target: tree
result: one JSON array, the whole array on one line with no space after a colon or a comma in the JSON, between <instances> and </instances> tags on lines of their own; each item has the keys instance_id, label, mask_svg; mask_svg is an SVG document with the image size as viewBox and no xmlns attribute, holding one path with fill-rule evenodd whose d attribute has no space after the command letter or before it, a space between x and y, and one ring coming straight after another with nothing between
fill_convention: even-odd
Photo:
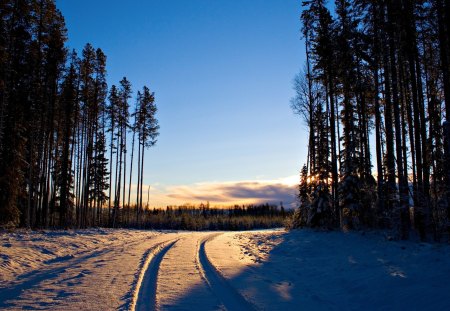
<instances>
[{"instance_id":1,"label":"tree","mask_svg":"<svg viewBox=\"0 0 450 311\"><path fill-rule=\"evenodd\" d=\"M310 43L308 50L311 54L311 57L308 56L308 62L311 61L311 77L313 76L322 84L325 94L324 98L327 112L330 132L330 145L329 153L331 160L331 205L335 215L339 215L339 203L337 199L338 173L337 153L336 148L337 144L336 125L336 118L337 118L335 101L336 91L335 78L336 74L334 70L335 66L334 48L332 39L334 31L332 17L323 0L313 0L309 1L303 1L304 10L302 14L303 28L304 34L308 34L307 46ZM334 221L339 224L338 217Z\"/></svg>"},{"instance_id":2,"label":"tree","mask_svg":"<svg viewBox=\"0 0 450 311\"><path fill-rule=\"evenodd\" d=\"M130 83L124 78L118 89L113 87L109 96L110 104L106 105L108 89L106 81L106 56L101 49L96 49L90 44L85 45L80 60L75 51L68 55L65 45L67 34L63 16L56 6L54 0L8 0L0 2L0 227L24 226L29 228L80 227L103 225L103 207L112 194L110 189L114 189L115 211L119 209L121 190L125 206L126 140L129 124L128 101L131 96ZM147 148L150 140L148 130L149 119L146 115L142 142ZM114 161L116 165L116 179L112 178ZM106 136L109 130L112 135L109 142ZM110 157L106 157L109 148Z\"/></svg>"},{"instance_id":3,"label":"tree","mask_svg":"<svg viewBox=\"0 0 450 311\"><path fill-rule=\"evenodd\" d=\"M126 133L129 126L129 105L128 101L131 96L131 83L124 77L120 82L120 87L117 94L116 113L117 111L117 128L116 135L117 143L116 164L115 196L114 202L113 221L113 227L115 227L120 204L122 185L122 168L125 162L126 146ZM124 176L124 185L125 183L125 174Z\"/></svg>"},{"instance_id":4,"label":"tree","mask_svg":"<svg viewBox=\"0 0 450 311\"><path fill-rule=\"evenodd\" d=\"M450 213L448 191L449 161L444 154L448 148L443 137L442 124L447 111L448 67L449 51L448 47L449 9L448 1L335 0L334 21L324 2L320 0L303 1L304 8L301 18L303 24L302 33L305 39L306 67L303 80L296 78L295 112L301 114L307 122L309 130L309 146L308 151L309 179L315 178L331 186L331 204L335 207L326 212L334 219L335 224L347 227L378 226L385 228L396 228L400 238L408 238L410 230L418 231L421 238L425 240L431 231L436 240L441 236ZM373 138L376 145L377 183L373 177L370 144ZM340 209L336 203L337 163L340 171L339 189ZM315 82L320 95L315 98L310 91ZM310 196L317 197L317 185ZM328 188L320 186L322 193Z\"/></svg>"},{"instance_id":5,"label":"tree","mask_svg":"<svg viewBox=\"0 0 450 311\"><path fill-rule=\"evenodd\" d=\"M140 153L139 160L139 169L140 169L138 185L138 194L137 198L138 202L137 211L137 223L139 224L140 211L142 210L142 204L144 157L145 149L149 148L155 145L157 141L157 137L159 136L159 128L158 121L156 118L157 108L155 101L154 93L150 92L148 87L144 86L143 90L138 99L139 103L139 109L137 126L139 135L138 134L139 149Z\"/></svg>"},{"instance_id":6,"label":"tree","mask_svg":"<svg viewBox=\"0 0 450 311\"><path fill-rule=\"evenodd\" d=\"M113 183L112 185L113 180L112 176L113 168L113 160L114 150L117 150L115 134L116 127L118 115L119 100L117 87L114 85L112 85L110 90L109 97L109 104L106 111L107 115L107 119L109 120L108 127L107 131L110 132L110 143L109 148L110 154L109 161L110 165L109 170L109 179L110 185L109 183L108 218L108 223L111 224L112 222L111 216L112 216L111 210L111 206Z\"/></svg>"},{"instance_id":7,"label":"tree","mask_svg":"<svg viewBox=\"0 0 450 311\"><path fill-rule=\"evenodd\" d=\"M78 104L78 72L76 68L79 64L79 60L75 52L73 52L71 58L71 63L68 71L62 84L62 92L60 101L64 112L62 124L63 128L61 150L61 166L58 171L59 200L60 212L60 227L67 228L70 222L69 213L74 206L74 200L73 185L74 179L72 167L72 156L71 149L73 146L74 134L75 108Z\"/></svg>"}]
</instances>

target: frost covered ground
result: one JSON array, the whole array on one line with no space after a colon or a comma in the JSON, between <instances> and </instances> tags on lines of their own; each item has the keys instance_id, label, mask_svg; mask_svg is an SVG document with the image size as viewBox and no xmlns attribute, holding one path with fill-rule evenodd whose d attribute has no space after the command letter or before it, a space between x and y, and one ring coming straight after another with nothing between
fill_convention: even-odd
<instances>
[{"instance_id":1,"label":"frost covered ground","mask_svg":"<svg viewBox=\"0 0 450 311\"><path fill-rule=\"evenodd\" d=\"M305 231L289 232L278 230L239 232L157 232L149 231L97 229L78 231L0 233L0 310L302 310L450 310L450 247L446 245L409 242L389 241L379 233L354 233Z\"/></svg>"}]
</instances>

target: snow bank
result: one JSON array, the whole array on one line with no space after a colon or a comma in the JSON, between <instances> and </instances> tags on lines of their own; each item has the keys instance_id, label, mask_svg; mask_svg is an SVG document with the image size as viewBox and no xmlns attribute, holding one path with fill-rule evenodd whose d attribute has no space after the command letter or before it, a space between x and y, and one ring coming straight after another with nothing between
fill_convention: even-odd
<instances>
[{"instance_id":1,"label":"snow bank","mask_svg":"<svg viewBox=\"0 0 450 311\"><path fill-rule=\"evenodd\" d=\"M450 310L450 284L448 280L450 276L450 249L449 245L419 243L400 241L388 241L379 233L363 233L321 232L309 230L287 232L271 232L226 233L207 244L207 252L213 263L242 294L261 309L268 310L296 310L300 308L308 310L360 310L364 309L383 310ZM226 244L226 252L222 249Z\"/></svg>"},{"instance_id":2,"label":"snow bank","mask_svg":"<svg viewBox=\"0 0 450 311\"><path fill-rule=\"evenodd\" d=\"M359 233L323 232L308 230L288 232L277 230L238 232L156 232L152 231L95 229L75 231L0 233L0 310L38 309L47 310L131 310L140 289L146 305L156 306L159 310L221 310L239 305L241 309L280 310L408 310L450 310L450 281L450 246L446 245L387 240L378 232ZM156 260L151 261L150 253Z\"/></svg>"},{"instance_id":3,"label":"snow bank","mask_svg":"<svg viewBox=\"0 0 450 311\"><path fill-rule=\"evenodd\" d=\"M159 237L160 233L131 230L119 230L98 229L94 230L33 232L20 231L16 233L2 233L0 237L0 310L33 309L56 310L103 310L126 309L132 298L130 291L137 277L141 259L148 247L147 246Z\"/></svg>"}]
</instances>

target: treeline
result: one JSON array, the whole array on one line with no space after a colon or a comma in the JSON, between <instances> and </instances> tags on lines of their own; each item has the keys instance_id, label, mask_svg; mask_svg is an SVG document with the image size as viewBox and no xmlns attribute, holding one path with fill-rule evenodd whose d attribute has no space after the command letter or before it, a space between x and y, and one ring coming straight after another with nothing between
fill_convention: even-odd
<instances>
[{"instance_id":1,"label":"treeline","mask_svg":"<svg viewBox=\"0 0 450 311\"><path fill-rule=\"evenodd\" d=\"M132 114L130 107L132 94L131 83L125 78L109 88L106 82L106 56L101 49L96 49L88 43L79 57L75 51L69 52L65 45L67 37L64 19L53 0L8 0L0 2L0 226L7 227L23 226L34 228L61 227L83 227L101 225L116 226L119 208L131 205L131 178L137 174L136 211L134 217L138 223L142 209L143 171L145 150L155 144L159 128L155 115L157 110L154 95L146 86L138 93ZM127 137L132 137L130 157L127 148ZM132 167L137 158L137 167Z\"/></svg>"},{"instance_id":2,"label":"treeline","mask_svg":"<svg viewBox=\"0 0 450 311\"><path fill-rule=\"evenodd\" d=\"M169 206L164 209L144 209L140 222L136 223L134 219L128 216L135 213L135 208L130 208L126 207L122 210L119 225L122 227L137 227L147 229L161 229L184 230L200 231L205 230L243 230L260 229L277 228L285 226L287 218L292 216L292 211L286 211L282 205L280 206L266 204L260 205L236 205L232 207L222 208L209 207L209 205L202 204L199 206Z\"/></svg>"},{"instance_id":3,"label":"treeline","mask_svg":"<svg viewBox=\"0 0 450 311\"><path fill-rule=\"evenodd\" d=\"M450 125L445 119L450 110L450 2L441 0L426 1L410 0L335 0L333 13L324 0L303 1L302 22L302 33L305 41L306 61L305 69L295 79L296 96L292 101L293 110L303 117L309 129L308 159L301 172L299 195L301 203L295 219L296 226L319 226L347 228L376 227L396 229L401 238L407 239L413 229L423 240L429 236L437 240L450 235L450 165L449 141Z\"/></svg>"}]
</instances>

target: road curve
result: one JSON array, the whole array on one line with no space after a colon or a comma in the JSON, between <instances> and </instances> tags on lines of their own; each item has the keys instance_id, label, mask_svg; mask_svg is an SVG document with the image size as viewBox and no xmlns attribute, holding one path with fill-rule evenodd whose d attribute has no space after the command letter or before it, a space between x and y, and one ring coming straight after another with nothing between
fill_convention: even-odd
<instances>
[{"instance_id":1,"label":"road curve","mask_svg":"<svg viewBox=\"0 0 450 311\"><path fill-rule=\"evenodd\" d=\"M187 235L181 236L179 241L168 251L162 260L158 274L157 289L157 309L162 311L189 310L203 311L220 310L224 310L224 306L211 290L201 274L198 261L198 246L203 239L211 235L211 233L199 232L192 232Z\"/></svg>"},{"instance_id":2,"label":"road curve","mask_svg":"<svg viewBox=\"0 0 450 311\"><path fill-rule=\"evenodd\" d=\"M200 270L204 279L208 284L211 290L214 294L222 303L225 308L230 311L235 310L257 310L257 308L249 302L234 288L227 281L214 266L209 260L205 251L205 244L219 235L220 234L214 234L207 237L200 242L198 250L198 259Z\"/></svg>"},{"instance_id":3,"label":"road curve","mask_svg":"<svg viewBox=\"0 0 450 311\"><path fill-rule=\"evenodd\" d=\"M230 284L213 265L206 254L205 244L223 233L192 232L188 234L181 233L175 238L167 239L153 245L144 253L138 275L136 279L129 310L134 311L162 310L166 311L183 310L189 309L198 311L225 310L231 311L238 310L258 310L255 306L248 301L234 288Z\"/></svg>"}]
</instances>

